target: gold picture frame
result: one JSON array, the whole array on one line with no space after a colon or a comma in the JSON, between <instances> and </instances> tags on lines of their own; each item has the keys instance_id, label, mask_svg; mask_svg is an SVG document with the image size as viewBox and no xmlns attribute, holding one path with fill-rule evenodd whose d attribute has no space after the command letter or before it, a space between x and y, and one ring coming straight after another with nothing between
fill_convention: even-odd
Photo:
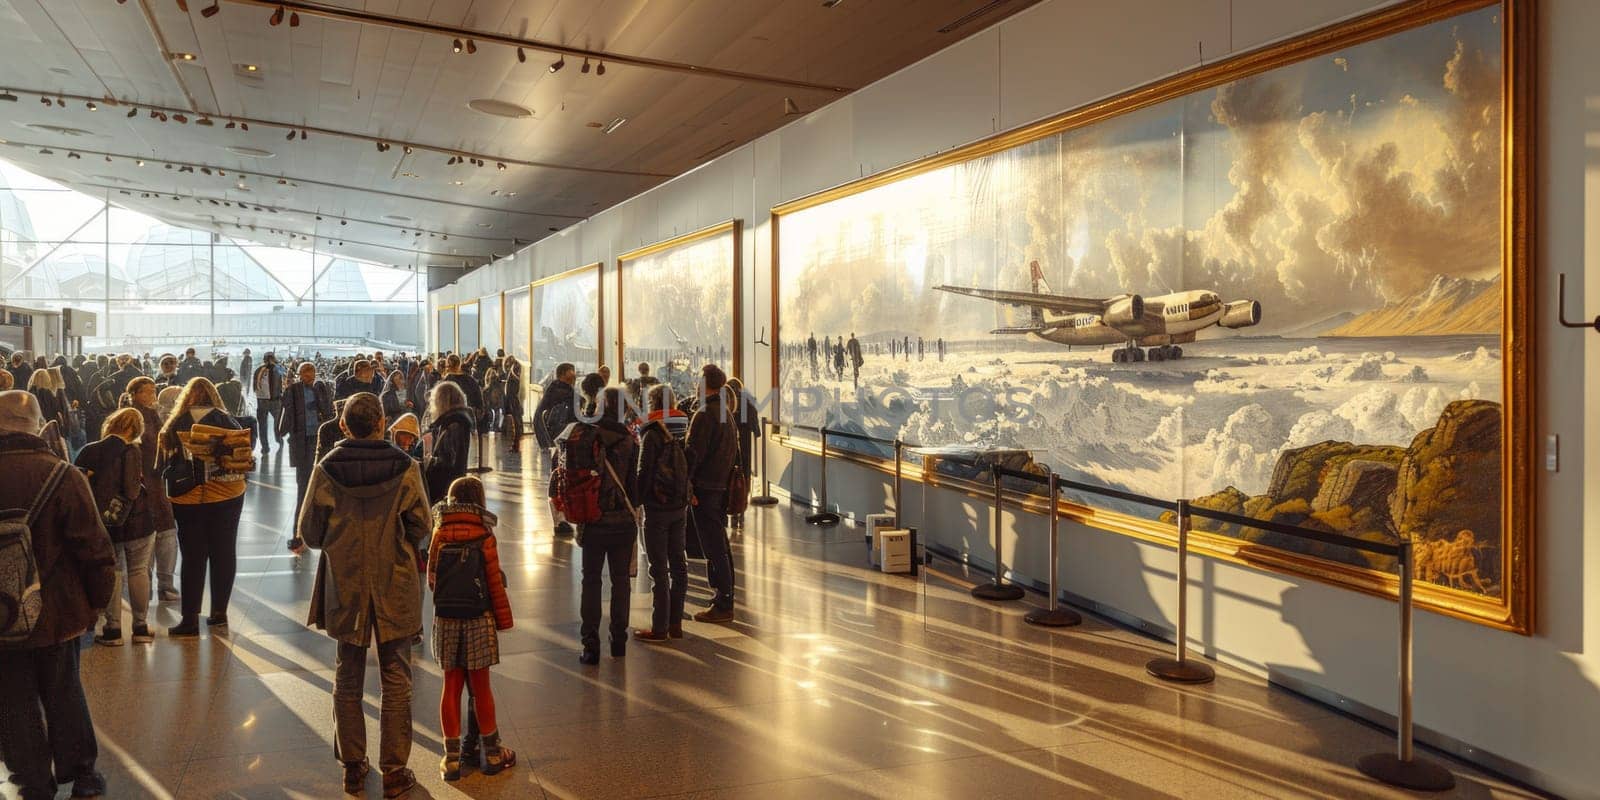
<instances>
[{"instance_id":1,"label":"gold picture frame","mask_svg":"<svg viewBox=\"0 0 1600 800\"><path fill-rule=\"evenodd\" d=\"M528 372L526 379L531 383L536 377L533 373L533 366L537 360L537 351L535 347L537 336L537 320L534 313L535 306L533 292L539 287L573 277L592 270L596 284L596 367L605 351L603 262L596 261L566 270L532 281L524 287L529 294L528 305L528 331L527 335L528 355Z\"/></svg>"},{"instance_id":2,"label":"gold picture frame","mask_svg":"<svg viewBox=\"0 0 1600 800\"><path fill-rule=\"evenodd\" d=\"M625 333L625 308L624 273L627 262L722 235L730 235L732 240L732 311L730 348L732 363L726 370L730 377L742 376L743 353L742 250L742 220L736 218L631 250L617 256L617 298L618 320L615 348L618 370L623 369L626 342Z\"/></svg>"},{"instance_id":3,"label":"gold picture frame","mask_svg":"<svg viewBox=\"0 0 1600 800\"><path fill-rule=\"evenodd\" d=\"M1533 550L1535 546L1532 465L1534 446L1530 404L1534 352L1530 287L1534 245L1531 237L1534 94L1532 60L1534 39L1532 0L1413 0L1323 28L1308 34L1179 74L1008 132L775 206L771 211L771 286L780 287L780 236L783 216L948 166L959 164L1272 69L1324 55L1472 11L1500 7L1502 68L1501 226L1503 290L1501 335L1503 388L1501 468L1502 590L1498 598L1419 581L1415 595L1417 606L1445 615L1525 635L1535 630ZM1387 599L1397 597L1396 575L1267 547L1223 535L1197 531L1191 536L1191 548L1219 560L1312 579ZM1176 531L1171 524L1064 501L1058 512L1071 521L1167 546L1175 545ZM992 488L906 464L905 476L985 499L992 497ZM830 448L829 457L892 473L892 460ZM1048 501L1036 495L1014 494L1007 502L1036 513L1048 512ZM776 442L798 452L819 454L818 441L779 434ZM781 352L782 331L777 299L770 304L774 354ZM772 387L779 386L780 363L772 358ZM780 397L774 392L773 417L777 420Z\"/></svg>"}]
</instances>

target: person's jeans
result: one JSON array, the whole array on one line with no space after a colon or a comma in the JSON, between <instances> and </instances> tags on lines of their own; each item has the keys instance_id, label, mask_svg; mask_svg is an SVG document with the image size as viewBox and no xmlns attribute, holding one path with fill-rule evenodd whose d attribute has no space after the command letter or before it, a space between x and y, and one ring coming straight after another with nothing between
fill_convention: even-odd
<instances>
[{"instance_id":1,"label":"person's jeans","mask_svg":"<svg viewBox=\"0 0 1600 800\"><path fill-rule=\"evenodd\" d=\"M707 562L707 580L714 592L713 607L722 611L732 611L734 607L734 571L726 529L727 490L697 490L695 494L696 504L692 507L697 535Z\"/></svg>"},{"instance_id":2,"label":"person's jeans","mask_svg":"<svg viewBox=\"0 0 1600 800\"><path fill-rule=\"evenodd\" d=\"M584 525L581 534L581 621L580 637L584 650L598 650L601 606L602 567L608 568L611 580L610 631L612 643L626 642L628 631L631 587L628 572L636 530L631 524L622 526L591 525Z\"/></svg>"},{"instance_id":3,"label":"person's jeans","mask_svg":"<svg viewBox=\"0 0 1600 800\"><path fill-rule=\"evenodd\" d=\"M412 743L412 673L410 636L377 645L381 683L379 768L385 775L407 766ZM368 647L340 641L337 648L334 694L335 736L335 757L346 764L366 761L367 743L363 696Z\"/></svg>"},{"instance_id":4,"label":"person's jeans","mask_svg":"<svg viewBox=\"0 0 1600 800\"><path fill-rule=\"evenodd\" d=\"M47 800L55 797L57 782L67 783L93 774L98 752L92 721L79 676L79 650L76 640L43 648L0 650L0 731L0 747L13 782L19 786L21 800Z\"/></svg>"},{"instance_id":5,"label":"person's jeans","mask_svg":"<svg viewBox=\"0 0 1600 800\"><path fill-rule=\"evenodd\" d=\"M268 437L269 420L280 437L284 434L281 426L282 400L257 399L256 417L259 429L259 444L263 452L269 452L274 439Z\"/></svg>"},{"instance_id":6,"label":"person's jeans","mask_svg":"<svg viewBox=\"0 0 1600 800\"><path fill-rule=\"evenodd\" d=\"M151 592L149 563L156 537L152 535L126 542L113 544L117 566L111 601L103 613L105 628L121 629L121 599L122 585L126 583L129 604L132 612L132 623L135 628L146 625Z\"/></svg>"},{"instance_id":7,"label":"person's jeans","mask_svg":"<svg viewBox=\"0 0 1600 800\"><path fill-rule=\"evenodd\" d=\"M179 545L183 556L181 571L181 605L185 620L198 617L209 571L211 594L211 615L216 616L227 613L237 569L237 535L244 497L240 497L225 501L200 504L174 504L174 512L177 520Z\"/></svg>"},{"instance_id":8,"label":"person's jeans","mask_svg":"<svg viewBox=\"0 0 1600 800\"><path fill-rule=\"evenodd\" d=\"M308 455L295 465L297 490L294 516L292 517L290 527L293 535L298 535L297 530L298 521L303 502L308 489L309 479L314 469L314 454L315 446L314 441L306 451ZM292 442L290 446L297 446Z\"/></svg>"},{"instance_id":9,"label":"person's jeans","mask_svg":"<svg viewBox=\"0 0 1600 800\"><path fill-rule=\"evenodd\" d=\"M652 632L661 633L681 627L687 590L687 565L685 549L687 509L675 511L645 511L644 543L652 586Z\"/></svg>"},{"instance_id":10,"label":"person's jeans","mask_svg":"<svg viewBox=\"0 0 1600 800\"><path fill-rule=\"evenodd\" d=\"M177 528L170 529L156 533L153 538L152 551L150 562L156 577L159 592L164 593L177 591L176 573L178 549Z\"/></svg>"}]
</instances>

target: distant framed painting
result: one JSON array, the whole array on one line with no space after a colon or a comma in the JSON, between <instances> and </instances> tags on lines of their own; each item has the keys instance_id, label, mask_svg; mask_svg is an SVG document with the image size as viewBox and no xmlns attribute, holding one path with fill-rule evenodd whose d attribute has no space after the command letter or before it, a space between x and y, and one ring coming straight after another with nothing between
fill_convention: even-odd
<instances>
[{"instance_id":1,"label":"distant framed painting","mask_svg":"<svg viewBox=\"0 0 1600 800\"><path fill-rule=\"evenodd\" d=\"M529 287L531 323L529 327L531 338L528 347L531 354L529 380L536 390L548 384L554 376L555 368L562 363L573 363L580 377L598 369L603 342L601 310L603 295L600 262L595 262L535 281Z\"/></svg>"},{"instance_id":2,"label":"distant framed painting","mask_svg":"<svg viewBox=\"0 0 1600 800\"><path fill-rule=\"evenodd\" d=\"M1370 540L1414 542L1420 606L1524 634L1532 623L1529 243L1530 41L1526 3L1431 0L1402 4L773 209L775 385L779 421L853 431L928 447L1026 451L1034 462L1074 480ZM1199 548L1214 556L1393 597L1396 587L1394 560L1197 518ZM1062 512L1089 525L1157 541L1172 541L1172 520L1140 505L1073 494ZM885 467L880 449L830 440L846 457ZM816 444L795 433L785 442L804 451ZM1043 510L1040 498L1019 496L1025 507Z\"/></svg>"},{"instance_id":3,"label":"distant framed painting","mask_svg":"<svg viewBox=\"0 0 1600 800\"><path fill-rule=\"evenodd\" d=\"M639 363L649 363L652 374L682 397L690 396L702 366L710 362L719 365L730 377L739 375L742 354L738 334L741 326L739 220L732 220L625 253L618 258L619 319L614 377L619 380L633 379Z\"/></svg>"}]
</instances>

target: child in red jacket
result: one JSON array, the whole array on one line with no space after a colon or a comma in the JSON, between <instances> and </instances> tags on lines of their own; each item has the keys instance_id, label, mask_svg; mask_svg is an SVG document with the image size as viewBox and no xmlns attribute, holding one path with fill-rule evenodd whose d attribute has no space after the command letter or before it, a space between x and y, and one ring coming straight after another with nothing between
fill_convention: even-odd
<instances>
[{"instance_id":1,"label":"child in red jacket","mask_svg":"<svg viewBox=\"0 0 1600 800\"><path fill-rule=\"evenodd\" d=\"M447 750L441 764L441 775L445 781L459 780L463 754L461 735L461 697L463 688L470 687L471 704L482 733L483 774L493 775L516 764L516 753L500 744L488 668L499 662L497 631L510 629L514 622L505 589L506 580L498 561L494 528L498 519L485 509L485 491L479 479L469 476L456 479L449 487L446 499L434 507L434 527L427 565L429 586L434 592L435 617L433 647L445 676L439 714Z\"/></svg>"}]
</instances>

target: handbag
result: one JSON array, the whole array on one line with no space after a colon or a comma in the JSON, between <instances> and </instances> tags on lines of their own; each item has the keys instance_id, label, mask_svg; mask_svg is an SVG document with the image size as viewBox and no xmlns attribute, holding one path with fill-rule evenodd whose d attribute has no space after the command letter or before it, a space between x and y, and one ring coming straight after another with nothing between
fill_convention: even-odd
<instances>
[{"instance_id":1,"label":"handbag","mask_svg":"<svg viewBox=\"0 0 1600 800\"><path fill-rule=\"evenodd\" d=\"M104 526L109 529L123 527L128 521L134 504L132 500L118 493L108 501L106 508L102 509L100 513Z\"/></svg>"},{"instance_id":2,"label":"handbag","mask_svg":"<svg viewBox=\"0 0 1600 800\"><path fill-rule=\"evenodd\" d=\"M182 456L171 458L163 469L162 477L169 497L175 498L188 493L199 487L204 482L203 465L197 466L185 450Z\"/></svg>"}]
</instances>

